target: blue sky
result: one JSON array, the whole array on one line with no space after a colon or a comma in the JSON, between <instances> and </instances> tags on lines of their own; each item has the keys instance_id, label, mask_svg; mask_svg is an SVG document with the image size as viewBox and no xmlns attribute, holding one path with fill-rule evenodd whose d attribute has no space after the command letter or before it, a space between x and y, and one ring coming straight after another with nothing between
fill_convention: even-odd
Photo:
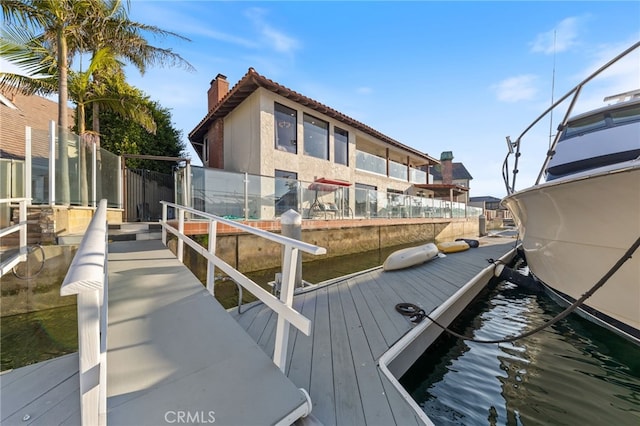
<instances>
[{"instance_id":1,"label":"blue sky","mask_svg":"<svg viewBox=\"0 0 640 426\"><path fill-rule=\"evenodd\" d=\"M551 103L553 72L555 62L555 98L563 94L593 70L640 39L640 1L617 2L457 2L362 2L242 2L131 0L130 18L181 34L192 41L152 39L154 45L173 48L196 68L195 73L178 68L155 68L140 76L134 69L128 72L129 81L171 111L175 127L183 132L183 140L207 112L206 90L217 73L223 73L232 86L252 67L266 77L340 111L405 144L439 158L442 151L453 151L454 161L463 163L472 175L471 195L505 196L500 168L506 152L505 135L514 138ZM604 96L640 88L640 53L614 70L591 92L586 92L578 110L601 105ZM521 189L534 183L548 145L549 121L534 139L525 141L518 182Z\"/></svg>"}]
</instances>

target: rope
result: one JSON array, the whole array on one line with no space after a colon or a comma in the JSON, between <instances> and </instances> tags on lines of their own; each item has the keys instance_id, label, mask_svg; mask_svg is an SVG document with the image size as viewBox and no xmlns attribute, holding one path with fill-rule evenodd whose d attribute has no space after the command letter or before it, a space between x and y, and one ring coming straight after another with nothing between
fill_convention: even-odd
<instances>
[{"instance_id":1,"label":"rope","mask_svg":"<svg viewBox=\"0 0 640 426\"><path fill-rule=\"evenodd\" d=\"M535 334L553 325L566 317L580 306L609 280L632 255L637 250L640 245L640 236L615 264L596 284L562 312L549 321L531 330L515 336L492 340L481 340L462 335L451 330L426 314L424 310L413 304L407 303L401 303L396 305L396 309L404 315L409 316L411 321L416 324L426 318L449 334L459 339L484 344L507 343L515 341ZM402 311L411 312L410 316Z\"/></svg>"}]
</instances>

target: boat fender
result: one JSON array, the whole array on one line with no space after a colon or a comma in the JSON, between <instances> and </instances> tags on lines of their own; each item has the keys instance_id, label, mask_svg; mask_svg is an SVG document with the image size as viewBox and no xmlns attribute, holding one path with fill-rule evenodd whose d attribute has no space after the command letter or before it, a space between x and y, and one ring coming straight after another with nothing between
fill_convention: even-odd
<instances>
[{"instance_id":1,"label":"boat fender","mask_svg":"<svg viewBox=\"0 0 640 426\"><path fill-rule=\"evenodd\" d=\"M474 239L471 239L459 238L454 241L462 241L466 242L469 246L471 248L475 248L479 247L479 241Z\"/></svg>"},{"instance_id":2,"label":"boat fender","mask_svg":"<svg viewBox=\"0 0 640 426\"><path fill-rule=\"evenodd\" d=\"M500 279L506 281L508 281L517 285L530 291L541 291L542 288L540 282L536 278L531 275L524 275L516 270L509 267L501 263L497 263L494 270L494 275Z\"/></svg>"},{"instance_id":3,"label":"boat fender","mask_svg":"<svg viewBox=\"0 0 640 426\"><path fill-rule=\"evenodd\" d=\"M396 311L407 317L412 323L417 324L421 322L426 316L426 312L423 309L416 305L411 303L398 303L395 307Z\"/></svg>"}]
</instances>

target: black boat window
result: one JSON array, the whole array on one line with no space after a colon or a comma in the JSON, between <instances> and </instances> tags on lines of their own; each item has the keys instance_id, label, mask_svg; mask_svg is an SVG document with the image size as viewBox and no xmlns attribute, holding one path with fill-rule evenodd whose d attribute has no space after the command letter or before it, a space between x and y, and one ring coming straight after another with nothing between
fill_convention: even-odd
<instances>
[{"instance_id":1,"label":"black boat window","mask_svg":"<svg viewBox=\"0 0 640 426\"><path fill-rule=\"evenodd\" d=\"M616 125L630 123L628 122L640 121L640 105L636 105L636 106L617 111L611 112L611 119L613 124Z\"/></svg>"},{"instance_id":2,"label":"black boat window","mask_svg":"<svg viewBox=\"0 0 640 426\"><path fill-rule=\"evenodd\" d=\"M562 139L566 139L589 132L606 127L606 117L601 113L596 115L586 117L576 121L568 123L563 135Z\"/></svg>"}]
</instances>

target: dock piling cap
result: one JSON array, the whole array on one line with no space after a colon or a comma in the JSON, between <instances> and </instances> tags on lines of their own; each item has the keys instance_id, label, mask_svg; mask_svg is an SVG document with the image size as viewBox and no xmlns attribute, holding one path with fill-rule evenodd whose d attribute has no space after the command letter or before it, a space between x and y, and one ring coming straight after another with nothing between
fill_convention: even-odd
<instances>
[{"instance_id":1,"label":"dock piling cap","mask_svg":"<svg viewBox=\"0 0 640 426\"><path fill-rule=\"evenodd\" d=\"M281 225L301 225L302 223L302 217L299 213L292 209L289 209L289 210L282 214L281 217Z\"/></svg>"}]
</instances>

